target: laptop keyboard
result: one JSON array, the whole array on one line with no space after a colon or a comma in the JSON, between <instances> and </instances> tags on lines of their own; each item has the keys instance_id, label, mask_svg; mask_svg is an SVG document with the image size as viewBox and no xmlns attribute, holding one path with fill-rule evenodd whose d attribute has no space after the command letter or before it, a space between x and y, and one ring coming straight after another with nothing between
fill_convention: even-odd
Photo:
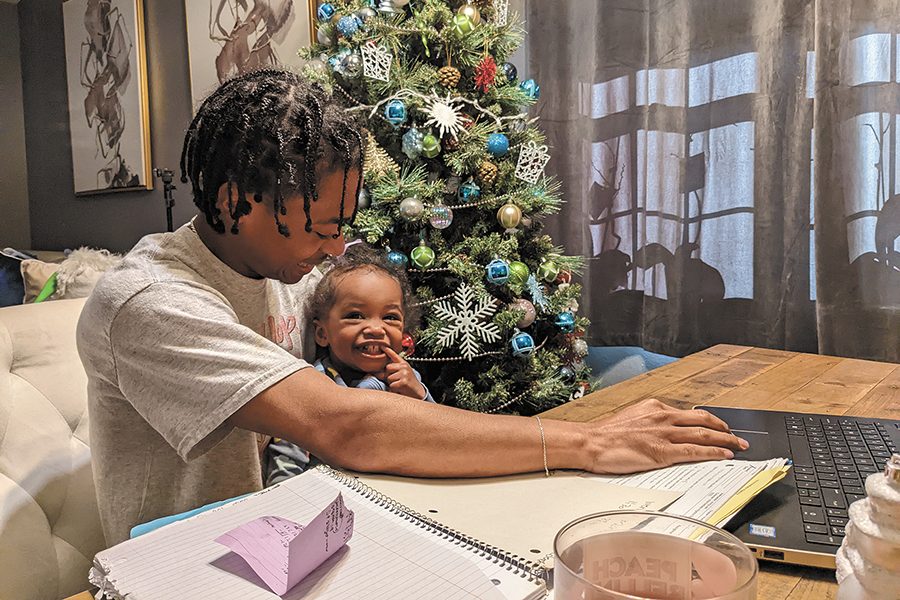
<instances>
[{"instance_id":1,"label":"laptop keyboard","mask_svg":"<svg viewBox=\"0 0 900 600\"><path fill-rule=\"evenodd\" d=\"M870 474L883 471L886 463L898 449L890 440L884 424L839 417L825 417L810 415L786 415L785 420L793 461L792 470L797 486L807 542L836 546L841 545L848 516L847 509L852 502L865 497L865 479Z\"/></svg>"}]
</instances>

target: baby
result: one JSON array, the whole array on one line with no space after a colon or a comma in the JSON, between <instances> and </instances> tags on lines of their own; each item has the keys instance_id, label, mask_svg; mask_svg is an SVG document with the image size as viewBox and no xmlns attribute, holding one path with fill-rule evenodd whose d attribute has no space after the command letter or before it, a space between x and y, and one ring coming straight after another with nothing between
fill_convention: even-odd
<instances>
[{"instance_id":1,"label":"baby","mask_svg":"<svg viewBox=\"0 0 900 600\"><path fill-rule=\"evenodd\" d=\"M317 285L309 313L310 320L315 330L318 359L313 366L343 386L389 391L426 401L435 402L416 371L402 356L404 333L414 331L418 323L418 309L404 271L390 264L384 253L360 243L347 246L344 255L334 258L331 268ZM267 486L302 472L309 463L309 454L285 440L275 440L267 446L264 455Z\"/></svg>"}]
</instances>

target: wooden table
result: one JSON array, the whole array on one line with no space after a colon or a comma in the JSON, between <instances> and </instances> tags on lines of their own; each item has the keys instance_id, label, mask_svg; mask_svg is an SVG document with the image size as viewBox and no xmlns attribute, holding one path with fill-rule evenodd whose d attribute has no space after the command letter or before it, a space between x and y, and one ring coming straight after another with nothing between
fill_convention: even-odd
<instances>
[{"instance_id":1,"label":"wooden table","mask_svg":"<svg viewBox=\"0 0 900 600\"><path fill-rule=\"evenodd\" d=\"M900 365L731 345L718 345L545 412L540 416L566 421L589 422L648 398L655 398L680 408L690 408L696 405L742 406L790 411L900 419ZM761 600L834 600L837 590L834 571L761 561L757 596ZM93 600L87 591L68 600Z\"/></svg>"},{"instance_id":2,"label":"wooden table","mask_svg":"<svg viewBox=\"0 0 900 600\"><path fill-rule=\"evenodd\" d=\"M730 345L718 345L543 413L542 417L567 421L590 422L647 398L655 398L679 408L690 408L696 405L732 406L839 415L849 415L900 419L900 365L860 360ZM761 561L757 596L761 600L818 600L835 598L837 591L834 571Z\"/></svg>"}]
</instances>

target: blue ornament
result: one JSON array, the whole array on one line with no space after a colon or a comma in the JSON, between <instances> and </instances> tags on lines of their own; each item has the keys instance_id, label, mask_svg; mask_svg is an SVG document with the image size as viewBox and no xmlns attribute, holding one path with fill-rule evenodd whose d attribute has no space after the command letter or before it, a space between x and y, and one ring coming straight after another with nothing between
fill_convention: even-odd
<instances>
[{"instance_id":1,"label":"blue ornament","mask_svg":"<svg viewBox=\"0 0 900 600\"><path fill-rule=\"evenodd\" d=\"M571 312L562 312L557 315L555 323L564 333L570 333L574 331L575 321L574 316Z\"/></svg>"},{"instance_id":2,"label":"blue ornament","mask_svg":"<svg viewBox=\"0 0 900 600\"><path fill-rule=\"evenodd\" d=\"M360 19L355 15L346 15L348 16L341 17L337 24L337 29L339 33L345 37L350 37L357 31L361 24Z\"/></svg>"},{"instance_id":3,"label":"blue ornament","mask_svg":"<svg viewBox=\"0 0 900 600\"><path fill-rule=\"evenodd\" d=\"M406 133L402 137L402 150L411 160L416 158L423 152L423 142L424 134L413 127Z\"/></svg>"},{"instance_id":4,"label":"blue ornament","mask_svg":"<svg viewBox=\"0 0 900 600\"><path fill-rule=\"evenodd\" d=\"M324 3L318 7L317 12L317 16L320 21L328 21L334 16L335 12L335 8L330 3Z\"/></svg>"},{"instance_id":5,"label":"blue ornament","mask_svg":"<svg viewBox=\"0 0 900 600\"><path fill-rule=\"evenodd\" d=\"M387 103L384 113L386 119L395 126L403 124L407 118L407 111L405 103L398 99L393 99Z\"/></svg>"},{"instance_id":6,"label":"blue ornament","mask_svg":"<svg viewBox=\"0 0 900 600\"><path fill-rule=\"evenodd\" d=\"M517 78L517 68L511 63L507 62L502 64L502 69L509 83L513 83Z\"/></svg>"},{"instance_id":7,"label":"blue ornament","mask_svg":"<svg viewBox=\"0 0 900 600\"><path fill-rule=\"evenodd\" d=\"M540 88L533 79L529 79L520 84L520 88L532 99L537 100L540 92Z\"/></svg>"},{"instance_id":8,"label":"blue ornament","mask_svg":"<svg viewBox=\"0 0 900 600\"><path fill-rule=\"evenodd\" d=\"M510 341L513 355L517 357L525 357L533 353L535 349L535 345L532 336L524 332L517 332Z\"/></svg>"},{"instance_id":9,"label":"blue ornament","mask_svg":"<svg viewBox=\"0 0 900 600\"><path fill-rule=\"evenodd\" d=\"M504 135L499 133L489 134L487 141L487 150L496 157L503 157L507 152L509 145L508 138Z\"/></svg>"},{"instance_id":10,"label":"blue ornament","mask_svg":"<svg viewBox=\"0 0 900 600\"><path fill-rule=\"evenodd\" d=\"M407 256L401 253L394 251L390 251L387 256L388 261L392 264L396 266L401 267L405 266L408 261Z\"/></svg>"},{"instance_id":11,"label":"blue ornament","mask_svg":"<svg viewBox=\"0 0 900 600\"><path fill-rule=\"evenodd\" d=\"M457 196L460 201L467 202L474 201L480 194L480 189L473 181L467 181L461 184L460 184L457 190Z\"/></svg>"},{"instance_id":12,"label":"blue ornament","mask_svg":"<svg viewBox=\"0 0 900 600\"><path fill-rule=\"evenodd\" d=\"M486 271L486 277L489 282L498 285L505 283L508 279L510 274L509 264L505 261L496 257L485 267Z\"/></svg>"}]
</instances>

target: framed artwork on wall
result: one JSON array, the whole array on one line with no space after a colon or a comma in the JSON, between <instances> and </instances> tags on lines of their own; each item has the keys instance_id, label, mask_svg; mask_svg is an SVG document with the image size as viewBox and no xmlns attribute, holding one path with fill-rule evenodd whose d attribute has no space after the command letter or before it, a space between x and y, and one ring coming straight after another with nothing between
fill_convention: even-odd
<instances>
[{"instance_id":1,"label":"framed artwork on wall","mask_svg":"<svg viewBox=\"0 0 900 600\"><path fill-rule=\"evenodd\" d=\"M195 111L206 96L227 79L253 69L266 66L301 67L304 61L296 54L301 48L309 45L314 31L313 19L316 12L316 0L191 0L185 2L192 99Z\"/></svg>"},{"instance_id":2,"label":"framed artwork on wall","mask_svg":"<svg viewBox=\"0 0 900 600\"><path fill-rule=\"evenodd\" d=\"M142 0L68 0L63 5L67 81L75 195L139 189L153 189L150 164L149 119Z\"/></svg>"}]
</instances>

